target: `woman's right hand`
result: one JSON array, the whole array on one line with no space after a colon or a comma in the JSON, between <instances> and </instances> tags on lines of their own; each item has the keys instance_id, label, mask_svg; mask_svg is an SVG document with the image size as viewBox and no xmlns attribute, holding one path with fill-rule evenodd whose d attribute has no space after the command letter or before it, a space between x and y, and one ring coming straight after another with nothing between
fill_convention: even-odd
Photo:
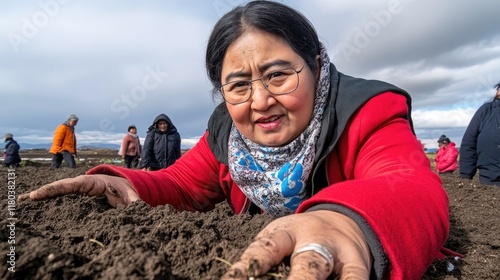
<instances>
[{"instance_id":1,"label":"woman's right hand","mask_svg":"<svg viewBox=\"0 0 500 280\"><path fill-rule=\"evenodd\" d=\"M327 279L332 273L338 276L334 279L369 279L373 262L373 258L366 238L361 230L354 220L340 213L326 210L319 210L285 216L274 220L261 230L240 257L239 261L235 262L221 279L250 279L250 277L264 275L274 266L279 264L286 256L290 256L290 270L287 279ZM319 254L317 250L307 250L297 255L297 250L312 244L318 245L326 251L327 255ZM329 253L331 260L327 257Z\"/></svg>"},{"instance_id":2,"label":"woman's right hand","mask_svg":"<svg viewBox=\"0 0 500 280\"><path fill-rule=\"evenodd\" d=\"M73 178L69 178L56 181L43 186L36 190L18 196L19 201L29 200L36 201L59 196L69 194L74 194L78 193L85 194L89 196L96 196L103 195L107 198L109 203L114 207L121 205L127 205L140 199L130 182L125 178L106 175L83 175Z\"/></svg>"}]
</instances>

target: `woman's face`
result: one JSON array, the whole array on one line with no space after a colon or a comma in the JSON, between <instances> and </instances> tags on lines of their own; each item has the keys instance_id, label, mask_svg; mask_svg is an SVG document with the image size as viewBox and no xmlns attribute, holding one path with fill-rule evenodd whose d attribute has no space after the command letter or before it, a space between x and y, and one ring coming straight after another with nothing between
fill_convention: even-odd
<instances>
[{"instance_id":1,"label":"woman's face","mask_svg":"<svg viewBox=\"0 0 500 280\"><path fill-rule=\"evenodd\" d=\"M229 113L235 125L244 136L256 143L266 146L282 146L289 143L303 132L309 123L313 109L316 81L316 75L310 69L307 64L299 74L299 83L297 89L290 93L282 95L275 95L269 92L259 80L252 82L252 91L250 99L246 102L234 105L226 102ZM265 32L256 30L252 30L244 33L228 47L222 67L221 83L225 84L232 81L241 80L252 80L286 68L301 69L305 62L285 41L280 38Z\"/></svg>"},{"instance_id":2,"label":"woman's face","mask_svg":"<svg viewBox=\"0 0 500 280\"><path fill-rule=\"evenodd\" d=\"M161 121L158 121L157 126L159 130L159 131L164 132L166 132L168 129L168 125L167 121L163 120L159 120Z\"/></svg>"}]
</instances>

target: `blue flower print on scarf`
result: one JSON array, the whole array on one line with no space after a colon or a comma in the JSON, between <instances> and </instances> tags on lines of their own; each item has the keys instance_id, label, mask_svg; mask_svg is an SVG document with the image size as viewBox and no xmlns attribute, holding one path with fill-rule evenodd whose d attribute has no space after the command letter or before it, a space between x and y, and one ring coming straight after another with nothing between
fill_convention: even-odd
<instances>
[{"instance_id":1,"label":"blue flower print on scarf","mask_svg":"<svg viewBox=\"0 0 500 280\"><path fill-rule=\"evenodd\" d=\"M245 167L250 170L255 171L260 171L262 172L263 170L257 163L253 157L248 153L248 151L243 150L237 152L237 156L239 157L238 165L242 167Z\"/></svg>"},{"instance_id":2,"label":"blue flower print on scarf","mask_svg":"<svg viewBox=\"0 0 500 280\"><path fill-rule=\"evenodd\" d=\"M287 163L278 171L277 176L281 181L281 190L284 197L291 197L295 196L299 194L303 187L303 183L301 179L303 174L303 168L302 164L298 163L293 170L290 170L292 166L290 163ZM285 176L286 174L290 174L286 177Z\"/></svg>"}]
</instances>

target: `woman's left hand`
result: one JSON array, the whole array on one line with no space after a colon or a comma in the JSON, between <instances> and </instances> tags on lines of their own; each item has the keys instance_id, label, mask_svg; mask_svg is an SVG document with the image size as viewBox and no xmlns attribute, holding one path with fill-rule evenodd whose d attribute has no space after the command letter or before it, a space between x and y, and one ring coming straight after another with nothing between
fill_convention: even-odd
<instances>
[{"instance_id":1,"label":"woman's left hand","mask_svg":"<svg viewBox=\"0 0 500 280\"><path fill-rule=\"evenodd\" d=\"M279 264L282 259L295 253L291 258L291 269L287 279L326 279L332 272L342 279L369 279L372 263L372 256L364 235L354 221L348 217L337 212L321 210L291 215L280 218L272 222L261 231L243 253L239 261L233 264L230 270L221 279L245 279L252 277L265 275L272 267ZM301 248L307 249L298 254Z\"/></svg>"}]
</instances>

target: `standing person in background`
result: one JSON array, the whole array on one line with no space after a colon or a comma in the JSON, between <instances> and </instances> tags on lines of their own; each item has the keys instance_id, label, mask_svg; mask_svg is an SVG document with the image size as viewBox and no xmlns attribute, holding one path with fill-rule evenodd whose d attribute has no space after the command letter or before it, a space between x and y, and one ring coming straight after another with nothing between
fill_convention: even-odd
<instances>
[{"instance_id":1,"label":"standing person in background","mask_svg":"<svg viewBox=\"0 0 500 280\"><path fill-rule=\"evenodd\" d=\"M435 157L436 171L440 174L448 173L452 173L456 170L457 166L458 151L454 142L451 142L449 138L445 135L441 135L437 142L439 147Z\"/></svg>"},{"instance_id":2,"label":"standing person in background","mask_svg":"<svg viewBox=\"0 0 500 280\"><path fill-rule=\"evenodd\" d=\"M49 151L49 153L53 154L52 159L52 168L59 168L63 160L65 161L67 167L72 168L76 168L75 158L77 155L77 143L74 128L77 125L78 119L77 115L71 114L64 123L59 125L54 132L53 143Z\"/></svg>"},{"instance_id":3,"label":"standing person in background","mask_svg":"<svg viewBox=\"0 0 500 280\"><path fill-rule=\"evenodd\" d=\"M3 137L5 143L5 151L3 156L4 158L3 166L6 167L12 168L16 168L18 167L21 160L19 153L20 147L18 143L13 139L13 134L9 133L6 133Z\"/></svg>"},{"instance_id":4,"label":"standing person in background","mask_svg":"<svg viewBox=\"0 0 500 280\"><path fill-rule=\"evenodd\" d=\"M460 177L468 179L472 179L478 170L479 172L479 181L483 184L500 186L500 82L494 86L496 93L492 100L482 105L476 112L470 122L464 134L460 148L460 158L459 163Z\"/></svg>"},{"instance_id":5,"label":"standing person in background","mask_svg":"<svg viewBox=\"0 0 500 280\"><path fill-rule=\"evenodd\" d=\"M152 125L149 127L144 144L141 157L141 166L143 170L152 171L162 169L172 165L175 161L181 157L181 140L180 135L169 117L165 114L160 114L155 119Z\"/></svg>"},{"instance_id":6,"label":"standing person in background","mask_svg":"<svg viewBox=\"0 0 500 280\"><path fill-rule=\"evenodd\" d=\"M142 150L140 140L137 134L137 129L135 125L130 125L128 128L128 133L124 138L122 142L120 153L122 156L122 160L124 160L124 166L128 168L139 168L139 161Z\"/></svg>"}]
</instances>

